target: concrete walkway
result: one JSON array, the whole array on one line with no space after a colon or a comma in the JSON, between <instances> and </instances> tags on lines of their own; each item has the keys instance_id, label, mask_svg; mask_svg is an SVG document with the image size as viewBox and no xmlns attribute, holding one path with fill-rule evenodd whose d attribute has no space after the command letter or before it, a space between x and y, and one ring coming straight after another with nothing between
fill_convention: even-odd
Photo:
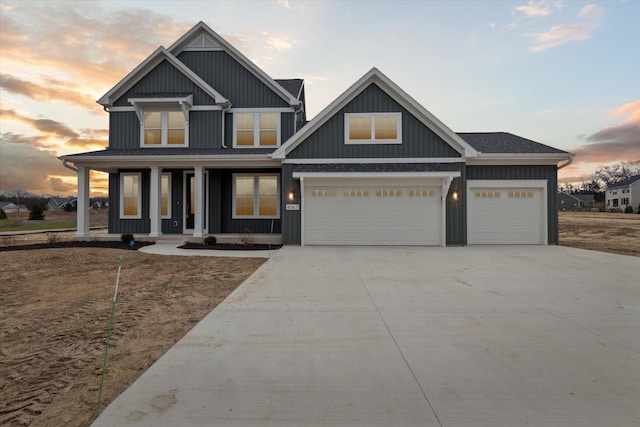
<instances>
[{"instance_id":1,"label":"concrete walkway","mask_svg":"<svg viewBox=\"0 0 640 427\"><path fill-rule=\"evenodd\" d=\"M640 426L640 258L558 247L495 247L425 248L341 248L285 247L278 252L144 374L103 412L94 426L534 426Z\"/></svg>"}]
</instances>

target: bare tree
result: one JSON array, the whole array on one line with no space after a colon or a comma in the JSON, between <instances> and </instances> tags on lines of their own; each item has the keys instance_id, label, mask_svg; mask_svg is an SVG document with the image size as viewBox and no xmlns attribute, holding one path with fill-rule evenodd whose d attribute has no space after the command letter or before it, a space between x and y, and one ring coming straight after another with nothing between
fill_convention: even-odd
<instances>
[{"instance_id":1,"label":"bare tree","mask_svg":"<svg viewBox=\"0 0 640 427\"><path fill-rule=\"evenodd\" d=\"M30 196L30 193L23 189L13 189L5 192L5 196L9 197L12 202L18 206L18 218L20 215L20 205L23 204L24 200Z\"/></svg>"},{"instance_id":2,"label":"bare tree","mask_svg":"<svg viewBox=\"0 0 640 427\"><path fill-rule=\"evenodd\" d=\"M613 165L603 167L602 169L596 170L595 175L602 185L605 186L619 182L635 175L640 174L640 159L635 161L622 161Z\"/></svg>"}]
</instances>

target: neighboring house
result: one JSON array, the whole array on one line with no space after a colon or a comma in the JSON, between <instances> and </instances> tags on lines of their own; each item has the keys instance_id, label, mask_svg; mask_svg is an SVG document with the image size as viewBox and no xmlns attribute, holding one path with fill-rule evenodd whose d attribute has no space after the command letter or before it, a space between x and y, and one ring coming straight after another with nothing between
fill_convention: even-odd
<instances>
[{"instance_id":1,"label":"neighboring house","mask_svg":"<svg viewBox=\"0 0 640 427\"><path fill-rule=\"evenodd\" d=\"M49 199L47 203L47 210L49 210L64 209L67 204L71 202L74 203L76 199L57 197L54 196Z\"/></svg>"},{"instance_id":2,"label":"neighboring house","mask_svg":"<svg viewBox=\"0 0 640 427\"><path fill-rule=\"evenodd\" d=\"M557 206L558 210L570 210L579 208L581 205L581 200L577 197L575 195L564 192L559 192L557 195Z\"/></svg>"},{"instance_id":3,"label":"neighboring house","mask_svg":"<svg viewBox=\"0 0 640 427\"><path fill-rule=\"evenodd\" d=\"M636 213L638 209L638 205L640 205L640 175L635 175L617 183L608 185L605 195L605 206L607 210L619 210L624 211L627 206L631 206Z\"/></svg>"},{"instance_id":4,"label":"neighboring house","mask_svg":"<svg viewBox=\"0 0 640 427\"><path fill-rule=\"evenodd\" d=\"M11 202L0 202L0 209L4 210L7 214L11 213L28 212L29 210L26 205L22 204L15 204Z\"/></svg>"},{"instance_id":5,"label":"neighboring house","mask_svg":"<svg viewBox=\"0 0 640 427\"><path fill-rule=\"evenodd\" d=\"M567 210L581 208L589 208L594 207L595 203L594 194L576 194L578 193L571 194L564 192L559 192L557 195L557 206L558 210Z\"/></svg>"},{"instance_id":6,"label":"neighboring house","mask_svg":"<svg viewBox=\"0 0 640 427\"><path fill-rule=\"evenodd\" d=\"M164 234L178 234L198 238L209 234L276 233L284 244L321 245L451 245L508 243L539 244L558 243L556 195L558 168L570 163L572 154L508 133L455 133L375 67L369 71L307 124L306 120L304 83L301 79L274 80L201 21L167 49L160 47L99 100L110 115L109 147L104 150L60 157L65 165L73 164L78 173L78 237L88 237L89 170L109 172L109 233L134 233L155 237Z\"/></svg>"}]
</instances>

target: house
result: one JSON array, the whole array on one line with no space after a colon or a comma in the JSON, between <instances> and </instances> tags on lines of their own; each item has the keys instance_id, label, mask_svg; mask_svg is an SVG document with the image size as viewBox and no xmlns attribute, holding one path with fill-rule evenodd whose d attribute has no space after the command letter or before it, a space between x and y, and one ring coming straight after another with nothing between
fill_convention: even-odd
<instances>
[{"instance_id":1,"label":"house","mask_svg":"<svg viewBox=\"0 0 640 427\"><path fill-rule=\"evenodd\" d=\"M70 203L75 204L77 199L73 199L69 197L57 197L53 196L48 200L47 205L47 210L65 209L66 205Z\"/></svg>"},{"instance_id":2,"label":"house","mask_svg":"<svg viewBox=\"0 0 640 427\"><path fill-rule=\"evenodd\" d=\"M78 172L78 238L88 238L89 170L109 172L109 234L134 233L154 237L172 233L198 239L204 236L246 233L273 233L285 245L395 245L556 244L558 240L556 189L558 169L572 162L572 154L505 132L455 133L378 69L371 69L310 121L306 122L304 81L297 79L274 80L205 24L200 22L168 48L160 47L97 101L110 113L109 147L104 150L60 157L64 165Z\"/></svg>"},{"instance_id":3,"label":"house","mask_svg":"<svg viewBox=\"0 0 640 427\"><path fill-rule=\"evenodd\" d=\"M638 174L613 184L608 185L605 195L605 205L607 210L620 210L624 212L627 206L631 206L634 212L638 211L640 204L640 174Z\"/></svg>"},{"instance_id":4,"label":"house","mask_svg":"<svg viewBox=\"0 0 640 427\"><path fill-rule=\"evenodd\" d=\"M558 192L557 195L557 206L558 210L568 210L582 208L591 208L595 206L595 200L593 194L581 194L575 193L571 194L564 192Z\"/></svg>"},{"instance_id":5,"label":"house","mask_svg":"<svg viewBox=\"0 0 640 427\"><path fill-rule=\"evenodd\" d=\"M15 213L28 212L29 210L26 205L22 204L15 204L11 202L9 202L3 201L5 202L0 202L0 209L4 211L8 214L11 213Z\"/></svg>"}]
</instances>

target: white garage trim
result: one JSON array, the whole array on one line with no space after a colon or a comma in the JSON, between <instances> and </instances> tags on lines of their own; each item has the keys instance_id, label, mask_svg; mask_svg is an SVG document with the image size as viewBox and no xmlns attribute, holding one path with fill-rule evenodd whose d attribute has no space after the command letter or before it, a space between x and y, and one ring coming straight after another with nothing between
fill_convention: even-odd
<instances>
[{"instance_id":1,"label":"white garage trim","mask_svg":"<svg viewBox=\"0 0 640 427\"><path fill-rule=\"evenodd\" d=\"M329 184L344 186L352 183L357 186L366 183L365 185L382 186L388 185L402 187L407 187L427 186L433 188L436 197L440 191L440 234L436 244L446 246L446 198L453 178L461 176L459 171L450 171L448 172L294 172L293 177L300 180L301 220L301 246L305 245L308 236L305 236L306 222L305 218L308 211L306 196L308 186L313 183L313 187L320 185Z\"/></svg>"},{"instance_id":2,"label":"white garage trim","mask_svg":"<svg viewBox=\"0 0 640 427\"><path fill-rule=\"evenodd\" d=\"M467 244L473 244L469 237L473 235L473 228L472 214L473 203L472 199L475 189L533 189L540 192L540 214L541 228L540 243L544 245L548 245L548 225L547 202L547 180L467 180Z\"/></svg>"}]
</instances>

